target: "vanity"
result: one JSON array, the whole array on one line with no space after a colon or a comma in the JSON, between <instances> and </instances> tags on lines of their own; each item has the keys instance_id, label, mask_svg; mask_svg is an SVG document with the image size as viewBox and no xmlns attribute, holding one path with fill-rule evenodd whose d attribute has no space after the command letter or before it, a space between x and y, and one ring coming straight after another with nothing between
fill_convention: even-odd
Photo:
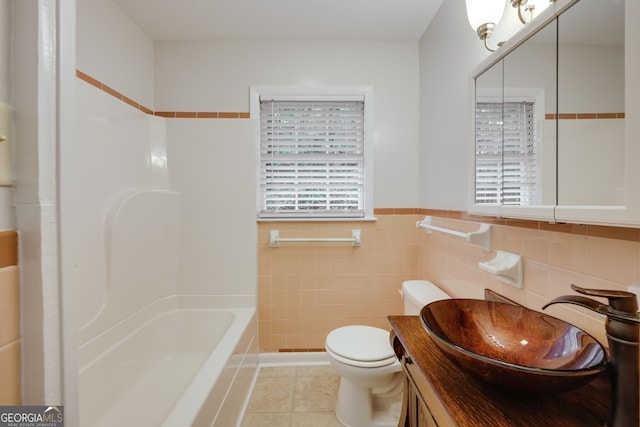
<instances>
[{"instance_id":1,"label":"vanity","mask_svg":"<svg viewBox=\"0 0 640 427\"><path fill-rule=\"evenodd\" d=\"M390 339L395 352L402 365L405 376L402 416L398 426L405 427L459 426L478 427L553 427L602 427L607 420L610 406L610 384L608 376L604 373L588 384L572 391L551 395L510 393L498 390L473 378L444 356L424 329L419 316L388 316L392 328Z\"/></svg>"}]
</instances>

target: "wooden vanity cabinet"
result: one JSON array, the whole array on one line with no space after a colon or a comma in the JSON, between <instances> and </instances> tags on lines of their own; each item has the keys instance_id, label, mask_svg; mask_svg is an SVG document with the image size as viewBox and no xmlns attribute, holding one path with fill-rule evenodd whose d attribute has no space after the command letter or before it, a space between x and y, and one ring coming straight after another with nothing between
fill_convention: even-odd
<instances>
[{"instance_id":1,"label":"wooden vanity cabinet","mask_svg":"<svg viewBox=\"0 0 640 427\"><path fill-rule=\"evenodd\" d=\"M401 418L398 425L400 427L421 427L456 426L455 422L448 417L445 410L438 401L432 387L430 386L419 365L414 362L411 355L409 354L396 334L392 330L390 338L394 351L402 366L404 374L404 383L403 404ZM434 412L438 414L439 422L436 422L436 418ZM417 331L421 333L424 331Z\"/></svg>"},{"instance_id":2,"label":"wooden vanity cabinet","mask_svg":"<svg viewBox=\"0 0 640 427\"><path fill-rule=\"evenodd\" d=\"M573 391L557 394L522 394L506 392L479 381L464 372L442 354L425 331L418 316L388 316L392 329L390 335L391 343L405 373L405 392L403 396L403 410L399 427L447 427L451 426L478 427L602 427L608 418L610 403L610 382L607 374L603 374L590 383Z\"/></svg>"},{"instance_id":3,"label":"wooden vanity cabinet","mask_svg":"<svg viewBox=\"0 0 640 427\"><path fill-rule=\"evenodd\" d=\"M404 383L403 406L402 418L399 424L400 427L436 427L438 426L422 395L412 372L416 369L409 357L399 356L405 373Z\"/></svg>"}]
</instances>

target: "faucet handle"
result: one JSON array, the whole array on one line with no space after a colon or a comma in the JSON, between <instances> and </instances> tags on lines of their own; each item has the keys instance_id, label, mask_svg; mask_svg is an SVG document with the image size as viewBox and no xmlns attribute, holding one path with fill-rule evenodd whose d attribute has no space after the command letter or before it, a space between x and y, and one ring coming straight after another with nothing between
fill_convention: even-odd
<instances>
[{"instance_id":1,"label":"faucet handle","mask_svg":"<svg viewBox=\"0 0 640 427\"><path fill-rule=\"evenodd\" d=\"M575 284L571 284L571 289L579 293L591 296L608 298L610 307L614 310L620 312L636 314L638 311L638 303L637 296L633 293L625 291L620 291L600 289L588 289L577 286Z\"/></svg>"}]
</instances>

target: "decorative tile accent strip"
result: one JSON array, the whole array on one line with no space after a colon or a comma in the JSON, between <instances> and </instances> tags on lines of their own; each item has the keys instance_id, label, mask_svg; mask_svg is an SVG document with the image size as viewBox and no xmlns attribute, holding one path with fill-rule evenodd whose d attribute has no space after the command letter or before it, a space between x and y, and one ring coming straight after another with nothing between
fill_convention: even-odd
<instances>
[{"instance_id":1,"label":"decorative tile accent strip","mask_svg":"<svg viewBox=\"0 0 640 427\"><path fill-rule=\"evenodd\" d=\"M323 348L311 348L307 349L301 348L293 348L289 349L285 348L282 348L277 351L282 353L301 352L323 352L326 350Z\"/></svg>"},{"instance_id":2,"label":"decorative tile accent strip","mask_svg":"<svg viewBox=\"0 0 640 427\"><path fill-rule=\"evenodd\" d=\"M79 70L76 70L76 76L80 79L103 91L137 109L147 114L167 118L195 118L246 119L250 118L249 112L187 112L165 111L155 111L142 105L114 89L106 85L94 78Z\"/></svg>"},{"instance_id":3,"label":"decorative tile accent strip","mask_svg":"<svg viewBox=\"0 0 640 427\"><path fill-rule=\"evenodd\" d=\"M17 231L2 231L0 234L0 268L6 267L8 266L17 265L18 260L17 253L18 246L17 237Z\"/></svg>"},{"instance_id":4,"label":"decorative tile accent strip","mask_svg":"<svg viewBox=\"0 0 640 427\"><path fill-rule=\"evenodd\" d=\"M545 120L555 120L556 118L560 120L565 120L602 119L621 119L625 118L625 112L612 112L610 113L560 113L556 115L552 113L548 114L545 114Z\"/></svg>"},{"instance_id":5,"label":"decorative tile accent strip","mask_svg":"<svg viewBox=\"0 0 640 427\"><path fill-rule=\"evenodd\" d=\"M418 213L418 209L414 208L375 208L374 211L374 215L409 215Z\"/></svg>"}]
</instances>

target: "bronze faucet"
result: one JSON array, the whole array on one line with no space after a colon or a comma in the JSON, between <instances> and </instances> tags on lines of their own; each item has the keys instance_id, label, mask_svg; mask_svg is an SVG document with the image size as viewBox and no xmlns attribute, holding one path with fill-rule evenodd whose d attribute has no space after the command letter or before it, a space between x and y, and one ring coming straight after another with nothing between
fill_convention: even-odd
<instances>
[{"instance_id":1,"label":"bronze faucet","mask_svg":"<svg viewBox=\"0 0 640 427\"><path fill-rule=\"evenodd\" d=\"M639 342L640 318L638 312L638 304L636 295L630 292L594 289L585 289L572 284L570 289L585 295L608 298L609 306L592 299L576 295L568 295L559 297L544 305L543 310L551 304L560 303L570 303L584 307L606 316L605 327L609 346L611 381L612 405L607 427L635 427L640 426L640 403Z\"/></svg>"}]
</instances>

